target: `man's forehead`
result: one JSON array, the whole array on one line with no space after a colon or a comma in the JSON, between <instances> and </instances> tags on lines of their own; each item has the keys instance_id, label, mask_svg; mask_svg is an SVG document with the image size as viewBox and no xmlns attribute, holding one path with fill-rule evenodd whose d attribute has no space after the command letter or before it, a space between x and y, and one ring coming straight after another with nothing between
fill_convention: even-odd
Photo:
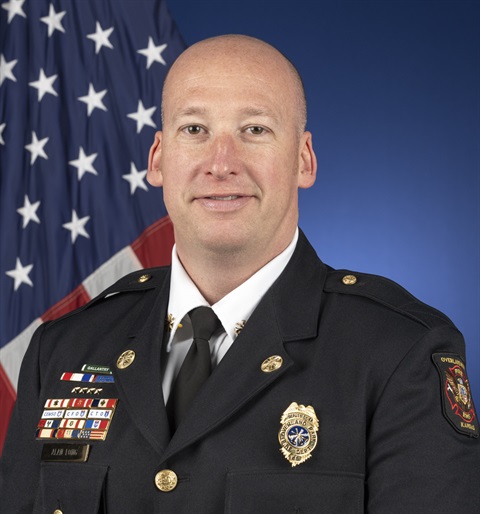
<instances>
[{"instance_id":1,"label":"man's forehead","mask_svg":"<svg viewBox=\"0 0 480 514\"><path fill-rule=\"evenodd\" d=\"M223 55L205 58L192 58L187 61L183 61L171 69L166 84L167 89L174 83L173 89L179 88L191 90L202 87L208 83L211 88L230 82L234 83L243 78L248 78L251 84L263 83L265 87L272 87L279 84L279 76L283 77L281 82L288 82L287 69L280 67L279 63L266 59L250 59L246 56L233 56L229 58ZM246 85L245 80L241 83Z\"/></svg>"},{"instance_id":2,"label":"man's forehead","mask_svg":"<svg viewBox=\"0 0 480 514\"><path fill-rule=\"evenodd\" d=\"M211 67L207 65L201 71L186 67L181 68L171 78L164 92L164 106L178 113L187 114L204 114L215 108L241 111L245 114L258 115L272 115L274 111L284 108L292 95L291 90L281 81L277 81L278 75L255 67L240 67L236 70L230 69L223 73L223 67Z\"/></svg>"}]
</instances>

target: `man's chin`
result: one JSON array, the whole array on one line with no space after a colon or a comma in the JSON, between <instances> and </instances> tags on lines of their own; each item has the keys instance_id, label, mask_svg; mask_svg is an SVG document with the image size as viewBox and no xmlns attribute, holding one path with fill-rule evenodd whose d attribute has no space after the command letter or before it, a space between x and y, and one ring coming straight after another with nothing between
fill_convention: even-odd
<instances>
[{"instance_id":1,"label":"man's chin","mask_svg":"<svg viewBox=\"0 0 480 514\"><path fill-rule=\"evenodd\" d=\"M202 247L214 254L219 256L224 255L229 255L233 256L244 253L248 248L247 240L241 237L230 235L226 237L222 234L215 235L211 234L200 243Z\"/></svg>"}]
</instances>

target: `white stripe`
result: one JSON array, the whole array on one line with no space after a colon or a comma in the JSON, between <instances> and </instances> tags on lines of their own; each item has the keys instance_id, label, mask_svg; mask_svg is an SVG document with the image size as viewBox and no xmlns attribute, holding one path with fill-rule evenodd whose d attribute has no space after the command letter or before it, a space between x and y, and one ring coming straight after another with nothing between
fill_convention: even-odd
<instances>
[{"instance_id":1,"label":"white stripe","mask_svg":"<svg viewBox=\"0 0 480 514\"><path fill-rule=\"evenodd\" d=\"M34 332L43 321L39 318L31 323L28 327L3 347L0 350L0 361L14 389L17 390L18 380L21 363Z\"/></svg>"},{"instance_id":2,"label":"white stripe","mask_svg":"<svg viewBox=\"0 0 480 514\"><path fill-rule=\"evenodd\" d=\"M93 272L92 274L83 281L83 285L90 297L94 298L100 293L120 278L129 273L143 268L143 266L130 246L121 250Z\"/></svg>"}]
</instances>

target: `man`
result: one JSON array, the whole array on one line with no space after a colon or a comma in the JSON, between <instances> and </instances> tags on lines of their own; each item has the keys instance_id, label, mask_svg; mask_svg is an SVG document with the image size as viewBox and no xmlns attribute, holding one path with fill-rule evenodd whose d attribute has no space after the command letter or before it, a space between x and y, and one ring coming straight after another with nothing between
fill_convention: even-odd
<instances>
[{"instance_id":1,"label":"man","mask_svg":"<svg viewBox=\"0 0 480 514\"><path fill-rule=\"evenodd\" d=\"M164 188L165 203L174 225L176 246L170 267L130 274L79 311L38 328L24 360L16 406L4 451L0 490L0 512L200 513L367 513L371 514L479 512L480 455L479 430L465 369L464 344L461 335L444 315L422 304L397 285L381 277L333 270L322 263L298 228L297 190L314 184L316 167L311 134L305 131L305 101L301 81L293 66L269 44L243 36L224 36L203 41L189 48L173 65L164 87L163 131L156 134L149 158L149 182ZM178 384L196 343L192 343L193 308L211 305L222 326L208 337L212 371L183 410L177 410Z\"/></svg>"}]
</instances>

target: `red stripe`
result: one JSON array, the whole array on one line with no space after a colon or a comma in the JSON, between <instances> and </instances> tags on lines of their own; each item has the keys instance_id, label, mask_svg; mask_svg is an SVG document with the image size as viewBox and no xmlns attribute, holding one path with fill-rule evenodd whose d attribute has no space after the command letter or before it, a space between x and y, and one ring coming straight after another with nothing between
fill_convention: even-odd
<instances>
[{"instance_id":1,"label":"red stripe","mask_svg":"<svg viewBox=\"0 0 480 514\"><path fill-rule=\"evenodd\" d=\"M169 217L166 216L151 225L133 242L131 246L133 250L143 267L147 268L152 267L169 265L171 262L171 253L174 242L173 226Z\"/></svg>"},{"instance_id":2,"label":"red stripe","mask_svg":"<svg viewBox=\"0 0 480 514\"><path fill-rule=\"evenodd\" d=\"M69 402L69 407L74 407L81 408L83 407L88 408L92 405L93 399L83 398L71 398Z\"/></svg>"},{"instance_id":3,"label":"red stripe","mask_svg":"<svg viewBox=\"0 0 480 514\"><path fill-rule=\"evenodd\" d=\"M91 299L87 292L81 284L74 290L59 302L46 311L41 317L43 321L55 319L87 303Z\"/></svg>"},{"instance_id":4,"label":"red stripe","mask_svg":"<svg viewBox=\"0 0 480 514\"><path fill-rule=\"evenodd\" d=\"M7 431L8 424L14 405L16 398L16 392L4 370L0 363L0 413L2 414L0 417L0 456L1 456L3 444Z\"/></svg>"}]
</instances>

